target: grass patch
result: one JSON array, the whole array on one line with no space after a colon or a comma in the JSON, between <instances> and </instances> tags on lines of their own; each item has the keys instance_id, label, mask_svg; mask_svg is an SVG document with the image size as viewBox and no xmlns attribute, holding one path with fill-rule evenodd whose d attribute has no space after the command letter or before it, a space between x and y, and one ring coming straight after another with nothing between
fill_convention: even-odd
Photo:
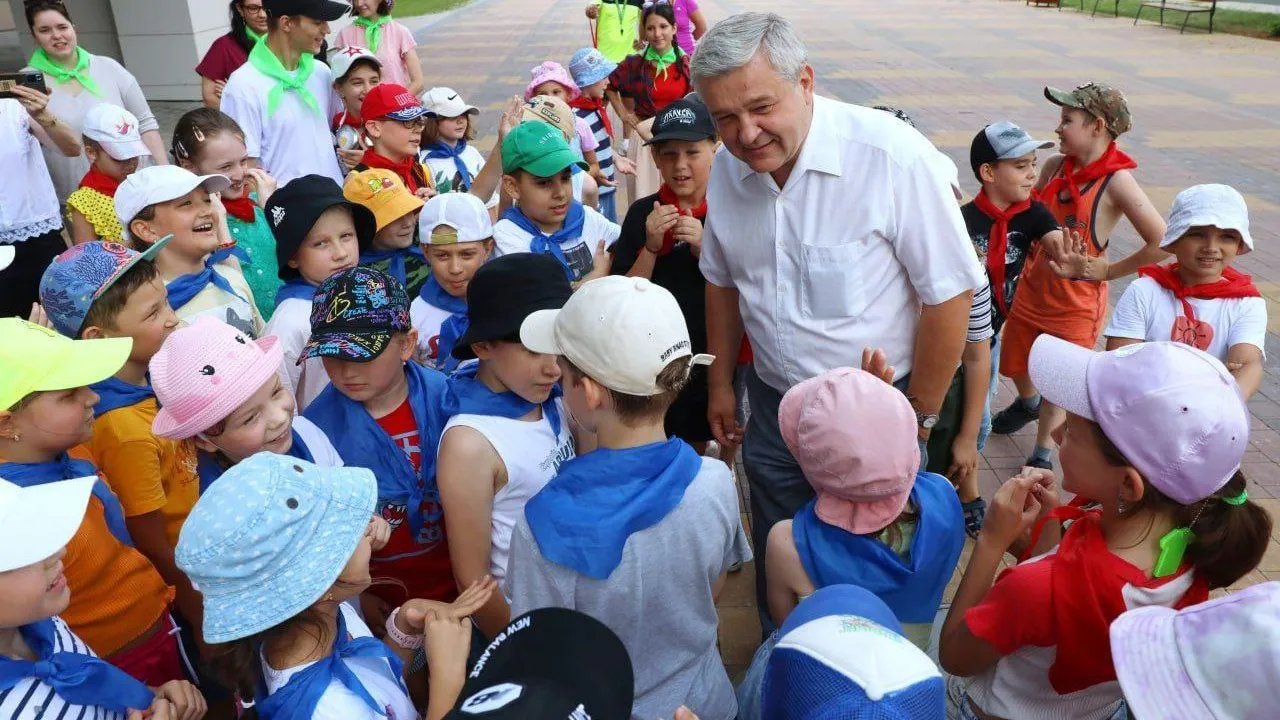
<instances>
[{"instance_id":1,"label":"grass patch","mask_svg":"<svg viewBox=\"0 0 1280 720\"><path fill-rule=\"evenodd\" d=\"M1214 15L1214 31L1258 37L1271 38L1280 37L1280 17L1275 14L1230 10L1219 8ZM1116 4L1109 0L1102 0L1098 7L1098 16L1111 16L1113 6L1118 4L1120 17L1133 19L1141 4L1138 0L1119 0ZM1187 25L1187 31L1206 31L1208 27L1208 13L1198 13L1193 15ZM1183 13L1174 11L1165 11L1165 24L1175 31L1182 25ZM1141 24L1157 24L1159 17L1159 10L1152 8L1143 9ZM1071 8L1080 8L1081 0L1064 0L1063 6ZM1095 0L1083 0L1084 11L1092 12Z\"/></svg>"},{"instance_id":2,"label":"grass patch","mask_svg":"<svg viewBox=\"0 0 1280 720\"><path fill-rule=\"evenodd\" d=\"M473 0L396 0L393 12L396 17L407 17L434 14L457 8L470 3Z\"/></svg>"}]
</instances>

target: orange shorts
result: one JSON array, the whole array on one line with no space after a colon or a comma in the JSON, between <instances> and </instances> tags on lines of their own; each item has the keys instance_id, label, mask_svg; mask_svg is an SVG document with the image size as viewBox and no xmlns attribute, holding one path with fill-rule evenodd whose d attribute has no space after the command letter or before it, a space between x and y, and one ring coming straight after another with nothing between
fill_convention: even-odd
<instances>
[{"instance_id":1,"label":"orange shorts","mask_svg":"<svg viewBox=\"0 0 1280 720\"><path fill-rule=\"evenodd\" d=\"M1101 322L1083 327L1078 323L1063 323L1069 327L1050 330L1042 328L1026 320L1011 316L1003 326L1000 342L999 372L1003 376L1013 379L1027 376L1029 371L1028 364L1030 351L1036 339L1042 334L1047 334L1089 349L1095 348L1103 326Z\"/></svg>"}]
</instances>

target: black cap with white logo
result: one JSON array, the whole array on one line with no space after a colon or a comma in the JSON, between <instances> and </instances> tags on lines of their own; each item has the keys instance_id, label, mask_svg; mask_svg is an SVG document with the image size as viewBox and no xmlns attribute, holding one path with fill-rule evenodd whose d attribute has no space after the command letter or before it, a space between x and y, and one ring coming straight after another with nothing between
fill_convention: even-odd
<instances>
[{"instance_id":1,"label":"black cap with white logo","mask_svg":"<svg viewBox=\"0 0 1280 720\"><path fill-rule=\"evenodd\" d=\"M347 15L351 10L351 3L334 0L264 0L263 4L266 11L271 17L292 16L304 16L316 21L333 22Z\"/></svg>"},{"instance_id":2,"label":"black cap with white logo","mask_svg":"<svg viewBox=\"0 0 1280 720\"><path fill-rule=\"evenodd\" d=\"M669 140L697 141L715 139L717 135L715 126L707 108L699 99L686 98L671 103L655 117L652 127L652 138L645 144L649 145Z\"/></svg>"},{"instance_id":3,"label":"black cap with white logo","mask_svg":"<svg viewBox=\"0 0 1280 720\"><path fill-rule=\"evenodd\" d=\"M471 670L455 707L445 720L630 720L634 689L634 672L624 644L606 625L582 613L562 608L543 608L516 618L487 648Z\"/></svg>"}]
</instances>

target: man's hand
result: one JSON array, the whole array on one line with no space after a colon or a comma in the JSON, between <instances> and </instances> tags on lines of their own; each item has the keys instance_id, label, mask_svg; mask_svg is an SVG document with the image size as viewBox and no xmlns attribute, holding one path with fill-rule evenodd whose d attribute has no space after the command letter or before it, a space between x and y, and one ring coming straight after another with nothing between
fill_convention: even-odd
<instances>
[{"instance_id":1,"label":"man's hand","mask_svg":"<svg viewBox=\"0 0 1280 720\"><path fill-rule=\"evenodd\" d=\"M717 386L713 384L709 391L708 417L713 434L718 443L722 445L736 445L742 442L744 430L737 422L736 415L737 400L732 385Z\"/></svg>"},{"instance_id":2,"label":"man's hand","mask_svg":"<svg viewBox=\"0 0 1280 720\"><path fill-rule=\"evenodd\" d=\"M894 381L895 368L887 364L887 355L884 350L877 348L864 348L860 367L863 371L875 376L891 386Z\"/></svg>"},{"instance_id":3,"label":"man's hand","mask_svg":"<svg viewBox=\"0 0 1280 720\"><path fill-rule=\"evenodd\" d=\"M665 234L674 229L679 218L678 208L655 201L654 208L646 218L646 240L645 247L656 254L661 251L665 242Z\"/></svg>"}]
</instances>

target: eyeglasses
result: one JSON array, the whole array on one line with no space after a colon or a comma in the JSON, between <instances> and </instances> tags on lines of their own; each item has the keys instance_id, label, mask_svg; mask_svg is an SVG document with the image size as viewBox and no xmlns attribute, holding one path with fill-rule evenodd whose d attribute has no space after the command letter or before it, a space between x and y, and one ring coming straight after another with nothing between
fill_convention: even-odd
<instances>
[{"instance_id":1,"label":"eyeglasses","mask_svg":"<svg viewBox=\"0 0 1280 720\"><path fill-rule=\"evenodd\" d=\"M417 132L421 132L425 129L426 121L424 116L416 119L408 121L393 121L402 127L410 131Z\"/></svg>"},{"instance_id":2,"label":"eyeglasses","mask_svg":"<svg viewBox=\"0 0 1280 720\"><path fill-rule=\"evenodd\" d=\"M263 5L253 5L243 4L240 6L243 13L247 15L259 15L267 13Z\"/></svg>"}]
</instances>

